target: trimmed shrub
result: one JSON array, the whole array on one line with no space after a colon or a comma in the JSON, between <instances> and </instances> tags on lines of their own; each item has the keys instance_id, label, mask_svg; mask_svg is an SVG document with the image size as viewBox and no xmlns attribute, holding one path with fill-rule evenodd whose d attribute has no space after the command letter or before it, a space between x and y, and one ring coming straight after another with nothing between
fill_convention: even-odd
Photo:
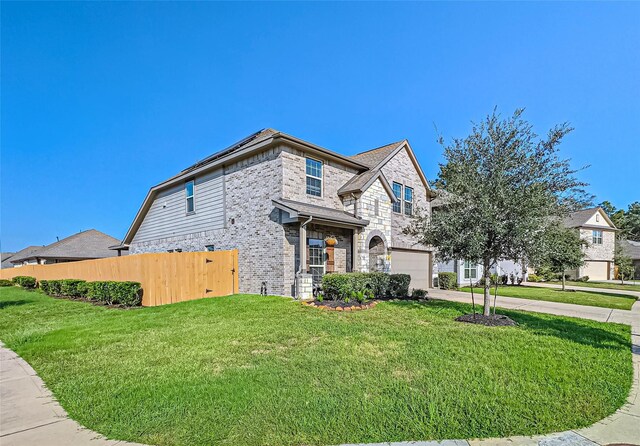
<instances>
[{"instance_id":1,"label":"trimmed shrub","mask_svg":"<svg viewBox=\"0 0 640 446\"><path fill-rule=\"evenodd\" d=\"M531 282L539 282L541 281L541 277L535 274L529 274L527 278L528 281Z\"/></svg>"},{"instance_id":2,"label":"trimmed shrub","mask_svg":"<svg viewBox=\"0 0 640 446\"><path fill-rule=\"evenodd\" d=\"M427 297L427 291L423 289L418 289L414 288L412 291L411 297L416 298L423 298Z\"/></svg>"},{"instance_id":3,"label":"trimmed shrub","mask_svg":"<svg viewBox=\"0 0 640 446\"><path fill-rule=\"evenodd\" d=\"M379 272L369 273L333 273L324 275L322 279L322 291L325 299L345 301L378 298L387 296L404 297L408 296L408 288L410 280L410 275L404 275L388 274Z\"/></svg>"},{"instance_id":4,"label":"trimmed shrub","mask_svg":"<svg viewBox=\"0 0 640 446\"><path fill-rule=\"evenodd\" d=\"M104 303L110 305L119 304L125 306L140 306L142 298L142 289L140 283L136 282L99 281L98 281L94 282L90 282L85 286L89 289L87 295L89 299Z\"/></svg>"},{"instance_id":5,"label":"trimmed shrub","mask_svg":"<svg viewBox=\"0 0 640 446\"><path fill-rule=\"evenodd\" d=\"M52 295L53 296L62 296L62 281L60 280L49 280L48 283L48 290L49 288L48 294Z\"/></svg>"},{"instance_id":6,"label":"trimmed shrub","mask_svg":"<svg viewBox=\"0 0 640 446\"><path fill-rule=\"evenodd\" d=\"M111 281L108 286L110 300L111 298L112 303L127 306L137 306L141 305L142 295L141 283L127 281L121 282Z\"/></svg>"},{"instance_id":7,"label":"trimmed shrub","mask_svg":"<svg viewBox=\"0 0 640 446\"><path fill-rule=\"evenodd\" d=\"M438 278L439 288L445 290L453 290L458 289L457 282L457 274L453 272L442 272L438 274Z\"/></svg>"},{"instance_id":8,"label":"trimmed shrub","mask_svg":"<svg viewBox=\"0 0 640 446\"><path fill-rule=\"evenodd\" d=\"M24 288L31 289L36 288L37 284L37 282L35 278L30 276L17 276L12 279L13 283L18 285Z\"/></svg>"},{"instance_id":9,"label":"trimmed shrub","mask_svg":"<svg viewBox=\"0 0 640 446\"><path fill-rule=\"evenodd\" d=\"M49 281L47 280L40 280L38 283L39 288L46 294L49 294Z\"/></svg>"},{"instance_id":10,"label":"trimmed shrub","mask_svg":"<svg viewBox=\"0 0 640 446\"><path fill-rule=\"evenodd\" d=\"M86 297L86 292L87 290L85 285L87 281L75 279L65 279L60 281L60 292L62 296L69 297Z\"/></svg>"},{"instance_id":11,"label":"trimmed shrub","mask_svg":"<svg viewBox=\"0 0 640 446\"><path fill-rule=\"evenodd\" d=\"M13 286L13 282L11 280L5 279L0 279L0 287L4 287Z\"/></svg>"},{"instance_id":12,"label":"trimmed shrub","mask_svg":"<svg viewBox=\"0 0 640 446\"><path fill-rule=\"evenodd\" d=\"M391 297L400 298L409 296L409 287L411 279L410 275L406 274L389 274L389 282L387 291L387 295Z\"/></svg>"}]
</instances>

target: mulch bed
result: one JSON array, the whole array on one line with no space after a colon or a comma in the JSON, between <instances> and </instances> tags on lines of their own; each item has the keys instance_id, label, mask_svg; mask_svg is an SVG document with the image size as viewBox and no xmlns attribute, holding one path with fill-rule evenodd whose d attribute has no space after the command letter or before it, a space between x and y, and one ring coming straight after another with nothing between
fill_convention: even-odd
<instances>
[{"instance_id":1,"label":"mulch bed","mask_svg":"<svg viewBox=\"0 0 640 446\"><path fill-rule=\"evenodd\" d=\"M303 302L303 305L309 306L317 308L324 310L335 311L357 311L366 309L371 308L378 304L378 301L372 301L365 303L361 303L355 302L351 303L346 303L342 301L319 301L315 300L310 302Z\"/></svg>"},{"instance_id":2,"label":"mulch bed","mask_svg":"<svg viewBox=\"0 0 640 446\"><path fill-rule=\"evenodd\" d=\"M478 324L488 326L516 326L517 322L508 317L504 315L493 315L485 316L481 314L467 314L454 319L457 321L461 322Z\"/></svg>"},{"instance_id":3,"label":"mulch bed","mask_svg":"<svg viewBox=\"0 0 640 446\"><path fill-rule=\"evenodd\" d=\"M358 303L357 301L346 303L342 301L325 300L321 301L316 300L305 302L303 302L303 305L310 306L324 310L335 311L357 311L372 308L380 302L391 301L395 302L400 301L419 301L423 302L428 300L426 297L421 298L407 297L405 298L379 298L363 303Z\"/></svg>"}]
</instances>

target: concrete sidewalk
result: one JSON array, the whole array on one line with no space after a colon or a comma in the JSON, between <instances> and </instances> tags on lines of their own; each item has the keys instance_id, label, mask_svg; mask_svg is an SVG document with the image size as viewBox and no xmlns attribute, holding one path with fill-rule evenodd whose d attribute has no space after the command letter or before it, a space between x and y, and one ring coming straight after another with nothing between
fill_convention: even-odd
<instances>
[{"instance_id":1,"label":"concrete sidewalk","mask_svg":"<svg viewBox=\"0 0 640 446\"><path fill-rule=\"evenodd\" d=\"M597 292L615 294L619 294L633 296L640 299L640 291L614 289L602 288L590 287L571 285L566 285L565 288L571 290L593 292ZM559 283L531 282L526 282L522 285L528 286L546 288L561 289L562 285Z\"/></svg>"},{"instance_id":2,"label":"concrete sidewalk","mask_svg":"<svg viewBox=\"0 0 640 446\"><path fill-rule=\"evenodd\" d=\"M0 445L5 446L134 446L137 444L120 441L109 440L90 430L84 428L68 417L65 411L54 399L51 393L27 362L0 343Z\"/></svg>"},{"instance_id":3,"label":"concrete sidewalk","mask_svg":"<svg viewBox=\"0 0 640 446\"><path fill-rule=\"evenodd\" d=\"M543 313L587 319L603 322L612 322L632 325L633 320L640 319L640 301L634 303L632 310L620 310L564 303L543 301L528 299L509 297L497 296L497 306L506 309L520 310ZM429 297L438 299L471 304L472 300L471 293L458 291L431 289L428 292ZM478 292L475 296L476 300L476 304L481 306L483 302L483 295Z\"/></svg>"}]
</instances>

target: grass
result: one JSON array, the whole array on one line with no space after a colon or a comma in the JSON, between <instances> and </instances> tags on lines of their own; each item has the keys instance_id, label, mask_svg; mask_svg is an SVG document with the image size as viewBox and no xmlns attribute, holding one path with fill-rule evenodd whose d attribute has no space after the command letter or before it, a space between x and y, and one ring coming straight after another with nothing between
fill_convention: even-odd
<instances>
[{"instance_id":1,"label":"grass","mask_svg":"<svg viewBox=\"0 0 640 446\"><path fill-rule=\"evenodd\" d=\"M616 309L630 310L636 300L636 297L621 294L585 291L563 291L559 289L535 287L533 286L498 286L498 296L513 297L535 300L558 302ZM478 292L482 295L482 288L474 288L474 292ZM460 290L470 292L470 287L465 287ZM491 292L493 297L494 288L492 287Z\"/></svg>"},{"instance_id":2,"label":"grass","mask_svg":"<svg viewBox=\"0 0 640 446\"><path fill-rule=\"evenodd\" d=\"M566 283L567 285L576 286L597 288L619 290L640 291L640 285L628 284L626 283L623 285L619 283L599 282L585 282L567 281ZM561 282L557 282L557 284L561 285Z\"/></svg>"},{"instance_id":3,"label":"grass","mask_svg":"<svg viewBox=\"0 0 640 446\"><path fill-rule=\"evenodd\" d=\"M614 412L625 402L632 380L629 326L520 312L504 311L521 325L514 327L491 328L455 322L453 318L470 311L470 306L443 301L382 303L373 309L351 313L325 312L284 298L242 295L185 302L161 307L120 310L52 298L15 288L1 288L0 293L0 338L34 367L74 420L109 437L157 445L325 445L345 443L525 435L559 431L589 425Z\"/></svg>"}]
</instances>

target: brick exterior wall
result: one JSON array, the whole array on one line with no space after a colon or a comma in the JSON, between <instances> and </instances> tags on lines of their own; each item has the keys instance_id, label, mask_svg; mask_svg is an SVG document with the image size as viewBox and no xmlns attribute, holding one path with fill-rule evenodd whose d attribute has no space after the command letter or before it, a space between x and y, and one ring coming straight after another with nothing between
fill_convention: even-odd
<instances>
[{"instance_id":1,"label":"brick exterior wall","mask_svg":"<svg viewBox=\"0 0 640 446\"><path fill-rule=\"evenodd\" d=\"M385 260L388 260L388 254L389 246L392 242L391 199L379 180L376 180L361 196L358 200L358 216L370 222L368 226L359 231L358 236L358 252L356 270L363 272L369 272L369 244L370 236L380 234L385 244Z\"/></svg>"},{"instance_id":2,"label":"brick exterior wall","mask_svg":"<svg viewBox=\"0 0 640 446\"><path fill-rule=\"evenodd\" d=\"M396 182L412 188L414 192L414 214L419 209L426 214L430 214L430 203L427 197L427 190L422 181L406 149L403 149L387 162L382 171L390 184ZM402 230L409 225L411 221L411 217L404 214L404 208L402 208L402 213L392 213L391 218L391 225L392 229L391 240L391 247L395 248L427 250L427 247L419 244L415 238L402 233Z\"/></svg>"},{"instance_id":3,"label":"brick exterior wall","mask_svg":"<svg viewBox=\"0 0 640 446\"><path fill-rule=\"evenodd\" d=\"M181 249L185 251L204 251L206 245L214 244L216 250L238 249L239 287L240 293L259 293L262 281L266 281L269 293L284 295L289 294L284 288L283 266L285 239L285 231L280 219L280 212L274 209L271 199L279 198L282 186L282 161L280 156L281 148L274 148L227 166L224 173L226 209L226 227L223 229L199 232L177 237L167 237L146 242L132 243L130 247L130 254L149 252L165 252L171 249Z\"/></svg>"}]
</instances>

